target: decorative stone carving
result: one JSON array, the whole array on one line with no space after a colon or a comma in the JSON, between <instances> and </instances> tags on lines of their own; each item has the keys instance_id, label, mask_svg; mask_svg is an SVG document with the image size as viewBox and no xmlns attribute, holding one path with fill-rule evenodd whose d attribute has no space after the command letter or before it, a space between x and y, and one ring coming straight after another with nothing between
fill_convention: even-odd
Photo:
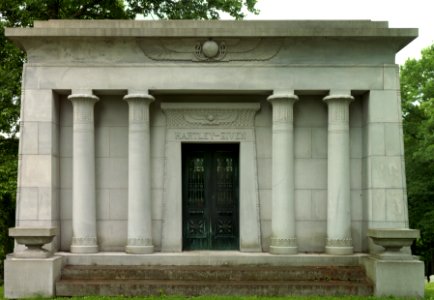
<instances>
[{"instance_id":1,"label":"decorative stone carving","mask_svg":"<svg viewBox=\"0 0 434 300\"><path fill-rule=\"evenodd\" d=\"M367 236L371 238L374 243L382 247L386 250L384 252L374 255L379 258L385 260L404 260L413 259L411 255L400 251L404 247L410 247L414 240L420 237L420 232L419 230L403 228L392 228L388 229L384 228L372 228L368 230Z\"/></svg>"},{"instance_id":2,"label":"decorative stone carving","mask_svg":"<svg viewBox=\"0 0 434 300\"><path fill-rule=\"evenodd\" d=\"M251 128L253 124L255 112L259 109L259 104L228 103L223 106L210 103L183 103L183 105L175 103L162 103L161 106L167 117L167 128L189 128L218 127L219 129L226 128Z\"/></svg>"},{"instance_id":3,"label":"decorative stone carving","mask_svg":"<svg viewBox=\"0 0 434 300\"><path fill-rule=\"evenodd\" d=\"M186 38L182 39L138 40L138 42L145 55L149 58L156 61L186 61L201 62L206 61L210 62L251 61L266 61L271 59L278 54L282 46L282 39L272 38L248 38L244 39L230 38L222 40L209 40L201 41L191 38Z\"/></svg>"},{"instance_id":4,"label":"decorative stone carving","mask_svg":"<svg viewBox=\"0 0 434 300\"><path fill-rule=\"evenodd\" d=\"M14 257L23 258L47 258L52 256L52 253L42 248L45 244L50 243L57 234L56 228L32 228L16 227L9 229L9 236L14 238L17 243L23 245L24 245L28 248L23 251L13 253Z\"/></svg>"}]
</instances>

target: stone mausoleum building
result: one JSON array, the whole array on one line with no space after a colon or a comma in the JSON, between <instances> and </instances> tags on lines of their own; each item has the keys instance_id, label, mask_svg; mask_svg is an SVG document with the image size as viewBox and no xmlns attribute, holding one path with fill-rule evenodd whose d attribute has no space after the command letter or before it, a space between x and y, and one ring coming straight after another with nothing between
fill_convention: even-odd
<instances>
[{"instance_id":1,"label":"stone mausoleum building","mask_svg":"<svg viewBox=\"0 0 434 300\"><path fill-rule=\"evenodd\" d=\"M394 62L395 54L417 36L417 30L389 28L386 22L354 21L51 21L35 22L34 28L8 28L5 34L28 54L23 74L20 153L16 227L9 232L17 241L15 252L6 259L5 284L6 297L68 295L64 273L75 266L181 266L262 265L286 267L339 266L359 266L372 286L371 295L423 296L423 264L411 256L408 247L419 233L408 229L408 223L398 67Z\"/></svg>"}]
</instances>

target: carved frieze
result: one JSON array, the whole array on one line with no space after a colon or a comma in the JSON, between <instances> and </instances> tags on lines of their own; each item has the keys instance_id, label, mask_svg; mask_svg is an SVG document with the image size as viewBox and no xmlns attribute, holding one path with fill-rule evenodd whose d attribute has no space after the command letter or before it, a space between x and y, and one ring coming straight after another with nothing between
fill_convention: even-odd
<instances>
[{"instance_id":1,"label":"carved frieze","mask_svg":"<svg viewBox=\"0 0 434 300\"><path fill-rule=\"evenodd\" d=\"M181 104L171 103L163 103L162 108L166 115L168 128L194 128L198 129L211 128L252 128L254 124L254 117L257 110L259 110L259 103L252 103L248 104L238 103L221 103L215 104L211 103L205 104L185 103Z\"/></svg>"},{"instance_id":2,"label":"carved frieze","mask_svg":"<svg viewBox=\"0 0 434 300\"><path fill-rule=\"evenodd\" d=\"M271 59L278 54L282 46L282 40L275 38L249 38L243 39L237 38L217 39L199 40L192 38L186 38L182 39L139 39L138 43L144 54L149 58L156 61L181 61L204 62L219 62L242 61L266 61Z\"/></svg>"}]
</instances>

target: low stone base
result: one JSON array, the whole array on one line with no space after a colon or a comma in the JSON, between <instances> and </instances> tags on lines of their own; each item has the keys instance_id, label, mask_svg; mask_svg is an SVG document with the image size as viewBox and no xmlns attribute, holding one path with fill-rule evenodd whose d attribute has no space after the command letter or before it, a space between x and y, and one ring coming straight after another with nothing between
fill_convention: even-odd
<instances>
[{"instance_id":1,"label":"low stone base","mask_svg":"<svg viewBox=\"0 0 434 300\"><path fill-rule=\"evenodd\" d=\"M11 255L9 255L4 263L4 297L10 299L27 298L51 297L55 296L55 281L60 278L62 266L62 257L57 256L43 259L27 258L16 258Z\"/></svg>"},{"instance_id":2,"label":"low stone base","mask_svg":"<svg viewBox=\"0 0 434 300\"><path fill-rule=\"evenodd\" d=\"M326 246L325 248L325 252L326 254L337 255L349 255L353 254L354 250L353 252L354 248L352 246L348 247L327 246Z\"/></svg>"},{"instance_id":3,"label":"low stone base","mask_svg":"<svg viewBox=\"0 0 434 300\"><path fill-rule=\"evenodd\" d=\"M154 248L152 245L148 246L141 246L131 245L127 245L126 248L126 253L133 254L150 254L154 252Z\"/></svg>"},{"instance_id":4,"label":"low stone base","mask_svg":"<svg viewBox=\"0 0 434 300\"><path fill-rule=\"evenodd\" d=\"M375 283L374 295L377 296L413 297L424 297L424 265L422 261L414 260L384 260L373 257L368 257L364 259L364 263L368 277Z\"/></svg>"}]
</instances>

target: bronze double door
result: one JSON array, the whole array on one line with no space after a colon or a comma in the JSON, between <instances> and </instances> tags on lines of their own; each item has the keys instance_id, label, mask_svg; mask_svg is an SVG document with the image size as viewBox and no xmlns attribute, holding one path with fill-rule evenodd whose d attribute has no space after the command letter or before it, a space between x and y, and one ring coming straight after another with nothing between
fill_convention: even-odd
<instances>
[{"instance_id":1,"label":"bronze double door","mask_svg":"<svg viewBox=\"0 0 434 300\"><path fill-rule=\"evenodd\" d=\"M239 250L239 144L182 144L183 196L183 250Z\"/></svg>"}]
</instances>

